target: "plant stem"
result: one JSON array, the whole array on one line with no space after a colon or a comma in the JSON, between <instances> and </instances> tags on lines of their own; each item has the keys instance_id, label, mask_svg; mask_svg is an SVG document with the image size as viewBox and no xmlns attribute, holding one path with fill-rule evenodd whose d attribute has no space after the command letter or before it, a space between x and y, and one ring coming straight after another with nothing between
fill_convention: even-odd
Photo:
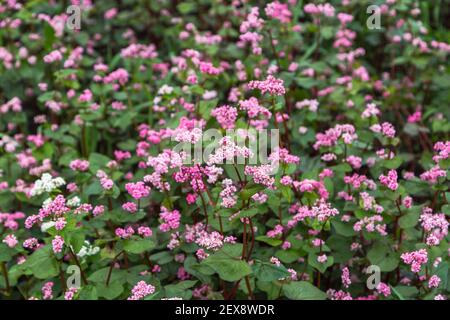
<instances>
[{"instance_id":1,"label":"plant stem","mask_svg":"<svg viewBox=\"0 0 450 320\"><path fill-rule=\"evenodd\" d=\"M124 251L120 251L113 259L110 266L107 277L106 282L106 286L109 286L111 276L113 267L114 267L114 263L115 263L117 259Z\"/></svg>"},{"instance_id":2,"label":"plant stem","mask_svg":"<svg viewBox=\"0 0 450 320\"><path fill-rule=\"evenodd\" d=\"M8 273L8 272L5 261L4 263L3 261L1 264L2 273L5 280L6 287L6 291L7 295L9 295L11 290L10 285Z\"/></svg>"},{"instance_id":3,"label":"plant stem","mask_svg":"<svg viewBox=\"0 0 450 320\"><path fill-rule=\"evenodd\" d=\"M86 276L83 271L80 263L76 255L73 251L71 247L69 246L70 253L79 269L80 269L80 273L83 281L86 286L88 284L88 280L87 280Z\"/></svg>"}]
</instances>

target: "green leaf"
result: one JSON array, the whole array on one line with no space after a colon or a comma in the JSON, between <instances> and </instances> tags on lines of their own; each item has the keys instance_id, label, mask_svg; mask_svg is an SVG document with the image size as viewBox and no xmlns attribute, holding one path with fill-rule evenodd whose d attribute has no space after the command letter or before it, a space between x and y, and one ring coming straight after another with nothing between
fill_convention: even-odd
<instances>
[{"instance_id":1,"label":"green leaf","mask_svg":"<svg viewBox=\"0 0 450 320\"><path fill-rule=\"evenodd\" d=\"M106 283L110 267L109 266L104 268L103 268L96 271L89 276L88 279L90 282L101 283ZM118 281L122 283L126 281L126 277L125 276L126 272L123 270L113 268L111 272L110 281L110 283L116 281Z\"/></svg>"},{"instance_id":2,"label":"green leaf","mask_svg":"<svg viewBox=\"0 0 450 320\"><path fill-rule=\"evenodd\" d=\"M285 267L281 265L277 266L273 264L259 261L256 261L254 265L252 266L253 272L256 278L261 280L262 281L271 281L278 280L284 278L286 278L290 276L290 274Z\"/></svg>"},{"instance_id":3,"label":"green leaf","mask_svg":"<svg viewBox=\"0 0 450 320\"><path fill-rule=\"evenodd\" d=\"M149 251L155 247L156 245L153 241L149 239L135 240L127 239L129 240L124 240L123 245L124 250L130 253L139 254L144 252Z\"/></svg>"},{"instance_id":4,"label":"green leaf","mask_svg":"<svg viewBox=\"0 0 450 320\"><path fill-rule=\"evenodd\" d=\"M349 223L345 223L337 220L333 220L331 223L334 228L338 234L339 234L346 237L350 237L356 235L356 233L353 229L352 225Z\"/></svg>"},{"instance_id":5,"label":"green leaf","mask_svg":"<svg viewBox=\"0 0 450 320\"><path fill-rule=\"evenodd\" d=\"M182 15L187 14L194 11L195 10L197 6L196 3L192 2L184 2L177 5L177 9Z\"/></svg>"},{"instance_id":6,"label":"green leaf","mask_svg":"<svg viewBox=\"0 0 450 320\"><path fill-rule=\"evenodd\" d=\"M183 281L176 284L172 284L164 286L165 292L165 296L169 298L172 297L180 297L185 300L187 300L191 299L192 295L192 291L188 289L194 286L197 282L196 280L189 280L187 281Z\"/></svg>"},{"instance_id":7,"label":"green leaf","mask_svg":"<svg viewBox=\"0 0 450 320\"><path fill-rule=\"evenodd\" d=\"M115 282L111 282L107 285L103 283L98 283L96 286L97 292L99 297L102 297L107 299L110 300L117 298L123 292L124 288L122 284L118 281L113 281Z\"/></svg>"},{"instance_id":8,"label":"green leaf","mask_svg":"<svg viewBox=\"0 0 450 320\"><path fill-rule=\"evenodd\" d=\"M5 244L4 243L0 243L0 262L7 262L11 260L14 254L14 251Z\"/></svg>"},{"instance_id":9,"label":"green leaf","mask_svg":"<svg viewBox=\"0 0 450 320\"><path fill-rule=\"evenodd\" d=\"M392 251L389 246L381 242L376 242L373 246L368 252L367 256L371 264L378 265L382 272L388 272L392 271L397 267L399 262L399 258L397 254Z\"/></svg>"},{"instance_id":10,"label":"green leaf","mask_svg":"<svg viewBox=\"0 0 450 320\"><path fill-rule=\"evenodd\" d=\"M403 229L411 228L417 225L420 215L421 207L411 207L413 208L409 209L407 213L399 218L399 226Z\"/></svg>"},{"instance_id":11,"label":"green leaf","mask_svg":"<svg viewBox=\"0 0 450 320\"><path fill-rule=\"evenodd\" d=\"M109 158L101 154L95 153L91 153L89 157L89 161L90 165L89 168L91 172L95 173L100 169L104 167L110 160Z\"/></svg>"},{"instance_id":12,"label":"green leaf","mask_svg":"<svg viewBox=\"0 0 450 320\"><path fill-rule=\"evenodd\" d=\"M298 282L292 282L288 284L283 286L283 291L287 298L294 300L325 300L327 297L326 293L325 293L310 283L305 281L300 281Z\"/></svg>"},{"instance_id":13,"label":"green leaf","mask_svg":"<svg viewBox=\"0 0 450 320\"><path fill-rule=\"evenodd\" d=\"M223 280L231 282L236 281L252 273L252 271L249 265L246 261L240 260L240 258L233 256L222 249L203 260L201 264L208 266L214 270L219 276Z\"/></svg>"},{"instance_id":14,"label":"green leaf","mask_svg":"<svg viewBox=\"0 0 450 320\"><path fill-rule=\"evenodd\" d=\"M97 300L98 298L97 288L96 287L92 285L88 285L88 286L83 287L80 292L78 298L80 300Z\"/></svg>"},{"instance_id":15,"label":"green leaf","mask_svg":"<svg viewBox=\"0 0 450 320\"><path fill-rule=\"evenodd\" d=\"M328 267L332 266L334 262L334 257L332 256L327 256L327 261L323 263L318 262L318 258L317 254L313 253L310 253L308 256L308 264L312 267L316 269L321 273L324 273Z\"/></svg>"},{"instance_id":16,"label":"green leaf","mask_svg":"<svg viewBox=\"0 0 450 320\"><path fill-rule=\"evenodd\" d=\"M279 239L271 238L270 238L266 236L259 236L255 238L255 240L263 242L270 245L271 246L277 246L281 245L283 241Z\"/></svg>"},{"instance_id":17,"label":"green leaf","mask_svg":"<svg viewBox=\"0 0 450 320\"><path fill-rule=\"evenodd\" d=\"M56 259L50 246L46 246L37 250L28 258L24 264L25 267L30 269L34 276L39 279L45 279L57 276L59 273L59 268L58 263Z\"/></svg>"},{"instance_id":18,"label":"green leaf","mask_svg":"<svg viewBox=\"0 0 450 320\"><path fill-rule=\"evenodd\" d=\"M251 217L257 215L258 213L262 213L260 209L258 208L248 208L250 209L245 209L240 211L239 216L242 217Z\"/></svg>"}]
</instances>

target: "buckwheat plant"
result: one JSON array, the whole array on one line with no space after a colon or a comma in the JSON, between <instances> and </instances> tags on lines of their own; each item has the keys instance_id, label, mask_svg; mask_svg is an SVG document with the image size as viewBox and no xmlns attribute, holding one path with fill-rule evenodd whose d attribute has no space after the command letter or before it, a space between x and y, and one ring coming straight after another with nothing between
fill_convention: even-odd
<instances>
[{"instance_id":1,"label":"buckwheat plant","mask_svg":"<svg viewBox=\"0 0 450 320\"><path fill-rule=\"evenodd\" d=\"M105 299L137 300L218 299L446 300L449 295L449 206L450 124L449 8L445 1L392 0L366 1L341 0L319 1L278 0L176 1L129 0L125 1L8 1L0 3L0 299L52 300Z\"/></svg>"}]
</instances>

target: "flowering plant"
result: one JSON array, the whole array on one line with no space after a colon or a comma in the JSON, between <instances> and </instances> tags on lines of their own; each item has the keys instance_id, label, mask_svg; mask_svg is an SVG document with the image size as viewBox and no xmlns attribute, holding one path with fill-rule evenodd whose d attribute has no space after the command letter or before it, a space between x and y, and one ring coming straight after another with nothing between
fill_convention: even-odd
<instances>
[{"instance_id":1,"label":"flowering plant","mask_svg":"<svg viewBox=\"0 0 450 320\"><path fill-rule=\"evenodd\" d=\"M366 9L370 1L176 1L7 1L0 6L0 297L15 299L360 299L447 299L450 290L448 230L449 222L449 119L450 85L448 11L444 4L411 0L378 0L379 29L368 28ZM68 4L77 9L72 15L65 9Z\"/></svg>"}]
</instances>

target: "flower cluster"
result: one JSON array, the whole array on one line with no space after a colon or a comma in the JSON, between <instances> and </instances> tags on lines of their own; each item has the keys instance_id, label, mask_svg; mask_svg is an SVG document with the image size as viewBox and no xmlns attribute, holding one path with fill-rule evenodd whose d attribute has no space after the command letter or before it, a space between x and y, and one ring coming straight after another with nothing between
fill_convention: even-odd
<instances>
[{"instance_id":1,"label":"flower cluster","mask_svg":"<svg viewBox=\"0 0 450 320\"><path fill-rule=\"evenodd\" d=\"M450 263L449 238L450 121L448 110L450 86L448 12L444 1L377 1L383 34L364 27L370 23L364 14L368 1L298 1L294 0L172 1L29 1L7 0L0 4L0 96L0 298L43 300L247 299L416 300L444 300L450 298L447 269ZM80 29L70 28L67 4L81 7ZM75 265L81 281L74 286L67 282ZM375 269L379 281L371 287L366 276Z\"/></svg>"}]
</instances>

